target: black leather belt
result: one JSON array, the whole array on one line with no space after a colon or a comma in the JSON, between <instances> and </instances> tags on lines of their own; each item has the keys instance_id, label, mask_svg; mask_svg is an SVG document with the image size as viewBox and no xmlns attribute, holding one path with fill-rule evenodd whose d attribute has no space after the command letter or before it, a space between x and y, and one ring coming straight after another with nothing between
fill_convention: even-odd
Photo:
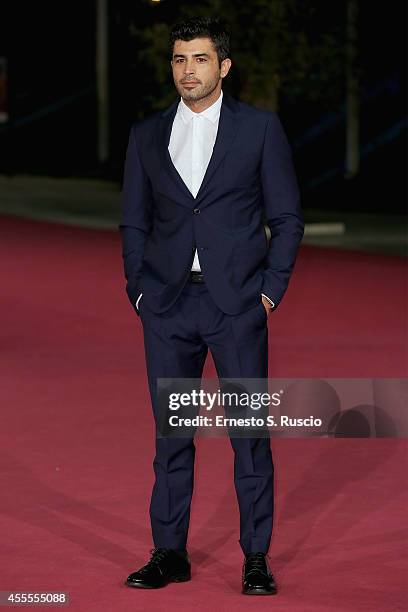
<instances>
[{"instance_id":1,"label":"black leather belt","mask_svg":"<svg viewBox=\"0 0 408 612\"><path fill-rule=\"evenodd\" d=\"M191 282L200 283L204 283L204 276L202 272L198 271L190 271L190 275L189 280Z\"/></svg>"}]
</instances>

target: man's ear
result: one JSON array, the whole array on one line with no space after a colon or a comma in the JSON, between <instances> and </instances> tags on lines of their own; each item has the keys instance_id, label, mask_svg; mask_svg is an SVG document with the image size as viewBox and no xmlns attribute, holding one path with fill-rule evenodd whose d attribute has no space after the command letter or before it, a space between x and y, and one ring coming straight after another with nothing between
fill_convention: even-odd
<instances>
[{"instance_id":1,"label":"man's ear","mask_svg":"<svg viewBox=\"0 0 408 612\"><path fill-rule=\"evenodd\" d=\"M223 60L221 64L221 77L224 78L228 73L231 67L232 63L230 59L228 58L227 58Z\"/></svg>"}]
</instances>

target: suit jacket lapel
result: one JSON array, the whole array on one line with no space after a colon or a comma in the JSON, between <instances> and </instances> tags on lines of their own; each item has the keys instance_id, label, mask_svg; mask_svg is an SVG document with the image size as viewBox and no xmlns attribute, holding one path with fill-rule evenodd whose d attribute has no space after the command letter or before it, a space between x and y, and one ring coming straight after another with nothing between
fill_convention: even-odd
<instances>
[{"instance_id":1,"label":"suit jacket lapel","mask_svg":"<svg viewBox=\"0 0 408 612\"><path fill-rule=\"evenodd\" d=\"M194 201L194 198L175 167L172 161L170 154L168 150L173 122L176 114L179 102L179 97L171 106L161 113L157 126L157 144L160 157L161 166L165 169L186 196Z\"/></svg>"},{"instance_id":2,"label":"suit jacket lapel","mask_svg":"<svg viewBox=\"0 0 408 612\"><path fill-rule=\"evenodd\" d=\"M238 106L234 100L229 96L224 93L220 114L217 134L212 154L203 179L196 197L196 202L205 196L206 189L212 177L226 154L231 147L236 134L238 122L237 117L238 113L236 111Z\"/></svg>"},{"instance_id":3,"label":"suit jacket lapel","mask_svg":"<svg viewBox=\"0 0 408 612\"><path fill-rule=\"evenodd\" d=\"M202 182L195 199L172 162L168 148L173 122L179 102L179 98L167 109L160 115L157 127L157 143L162 165L182 191L190 200L193 205L204 197L209 181L220 164L223 158L231 146L235 136L238 122L237 117L238 105L235 100L228 95L224 93L221 108L217 134L212 154Z\"/></svg>"}]
</instances>

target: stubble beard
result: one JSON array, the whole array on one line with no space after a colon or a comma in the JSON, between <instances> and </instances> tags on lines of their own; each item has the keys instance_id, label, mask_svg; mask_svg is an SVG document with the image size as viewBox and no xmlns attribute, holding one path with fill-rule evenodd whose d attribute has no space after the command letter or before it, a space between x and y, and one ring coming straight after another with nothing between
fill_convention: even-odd
<instances>
[{"instance_id":1,"label":"stubble beard","mask_svg":"<svg viewBox=\"0 0 408 612\"><path fill-rule=\"evenodd\" d=\"M220 78L218 78L206 85L201 84L191 90L185 90L182 84L178 84L176 87L180 95L184 101L189 102L202 100L208 97L213 93L217 86Z\"/></svg>"}]
</instances>

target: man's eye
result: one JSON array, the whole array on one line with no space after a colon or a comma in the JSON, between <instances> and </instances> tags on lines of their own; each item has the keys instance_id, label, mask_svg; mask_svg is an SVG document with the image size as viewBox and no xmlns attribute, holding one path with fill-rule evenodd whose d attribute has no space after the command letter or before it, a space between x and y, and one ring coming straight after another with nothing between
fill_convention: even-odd
<instances>
[{"instance_id":1,"label":"man's eye","mask_svg":"<svg viewBox=\"0 0 408 612\"><path fill-rule=\"evenodd\" d=\"M181 63L183 60L183 58L177 58L176 61L176 63Z\"/></svg>"},{"instance_id":2,"label":"man's eye","mask_svg":"<svg viewBox=\"0 0 408 612\"><path fill-rule=\"evenodd\" d=\"M206 59L204 58L197 58L200 63L202 62L206 62Z\"/></svg>"}]
</instances>

